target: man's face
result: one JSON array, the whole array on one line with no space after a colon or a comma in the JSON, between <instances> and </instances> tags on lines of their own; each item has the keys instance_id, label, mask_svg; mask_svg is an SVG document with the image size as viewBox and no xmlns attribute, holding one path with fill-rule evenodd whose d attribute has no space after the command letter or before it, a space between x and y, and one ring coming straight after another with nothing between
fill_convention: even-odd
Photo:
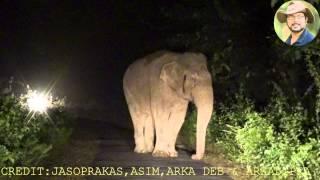
<instances>
[{"instance_id":1,"label":"man's face","mask_svg":"<svg viewBox=\"0 0 320 180\"><path fill-rule=\"evenodd\" d=\"M303 14L305 13L299 12L297 13L295 13L287 16L287 24L289 28L292 32L299 32L303 31L306 26L307 22L307 17Z\"/></svg>"}]
</instances>

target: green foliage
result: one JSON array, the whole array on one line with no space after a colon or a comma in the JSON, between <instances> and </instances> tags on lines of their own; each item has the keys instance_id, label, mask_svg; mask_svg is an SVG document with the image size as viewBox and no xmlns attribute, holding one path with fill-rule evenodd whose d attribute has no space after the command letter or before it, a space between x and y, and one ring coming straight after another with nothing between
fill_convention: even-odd
<instances>
[{"instance_id":1,"label":"green foliage","mask_svg":"<svg viewBox=\"0 0 320 180\"><path fill-rule=\"evenodd\" d=\"M270 142L274 142L273 130L272 125L267 122L265 118L263 118L261 114L255 112L247 113L245 118L247 121L243 128L238 129L236 133L236 141L242 151L238 157L238 161L245 163L249 163L253 165L260 165L264 157L264 151L268 149L270 145Z\"/></svg>"},{"instance_id":2,"label":"green foliage","mask_svg":"<svg viewBox=\"0 0 320 180\"><path fill-rule=\"evenodd\" d=\"M320 167L320 137L319 129L306 126L309 119L308 111L299 103L294 105L290 105L287 98L275 91L266 108L261 112L256 111L253 103L244 94L244 89L241 88L241 91L217 106L216 111L212 118L207 130L207 140L208 144L215 144L215 147L219 147L232 161L247 165L248 169L256 167L272 176L267 176L264 178L288 179L291 175L297 179L316 179L320 177L319 171ZM196 110L192 107L182 131L182 135L187 138L188 143L195 146L196 118Z\"/></svg>"},{"instance_id":3,"label":"green foliage","mask_svg":"<svg viewBox=\"0 0 320 180\"><path fill-rule=\"evenodd\" d=\"M67 113L58 108L53 108L48 111L48 115L42 114L36 114L32 117L29 116L29 111L21 105L20 99L13 96L0 96L0 166L33 166L39 164L40 161L47 157L51 149L56 146L59 142L68 138L71 133L71 129L69 128L69 124L70 117L68 117Z\"/></svg>"},{"instance_id":4,"label":"green foliage","mask_svg":"<svg viewBox=\"0 0 320 180\"><path fill-rule=\"evenodd\" d=\"M290 175L295 179L319 179L320 175L320 86L320 39L316 38L312 43L303 47L290 47L284 44L275 34L272 22L270 26L271 31L264 31L263 36L259 36L261 41L247 34L244 36L243 30L254 25L243 20L240 25L236 20L224 19L227 25L226 37L223 32L213 30L213 23L207 23L203 17L203 22L190 32L180 33L173 37L171 43L173 47L182 47L203 52L209 56L208 64L211 69L215 89L215 110L207 130L207 143L223 150L226 155L232 160L246 165L250 168L255 167L268 170L276 170L277 176L271 176L277 179L288 179ZM195 147L196 119L196 108L191 108L188 114L181 133L191 147ZM288 0L269 0L270 4L273 9L273 15L281 4ZM220 1L213 1L218 15L227 13ZM250 19L254 22L261 22L261 16L249 16L245 19ZM257 10L263 12L264 4L256 2ZM314 5L320 5L318 0L309 1ZM211 21L216 23L214 27L225 27L215 21ZM253 32L258 34L264 28L260 27L258 32L255 28ZM252 39L258 44L248 43ZM214 33L209 32L220 32L219 37ZM207 10L203 8L203 16ZM235 6L241 10L242 6ZM219 39L220 35L224 39ZM251 13L242 9L242 11ZM273 21L273 17L269 20Z\"/></svg>"},{"instance_id":5,"label":"green foliage","mask_svg":"<svg viewBox=\"0 0 320 180\"><path fill-rule=\"evenodd\" d=\"M196 123L197 115L196 110L194 106L191 106L190 109L187 114L187 117L184 124L183 125L180 133L183 138L183 143L184 143L189 147L195 147L196 141Z\"/></svg>"},{"instance_id":6,"label":"green foliage","mask_svg":"<svg viewBox=\"0 0 320 180\"><path fill-rule=\"evenodd\" d=\"M262 112L253 111L252 106L249 106L252 111L247 111L244 118L245 124L241 126L231 135L231 140L235 135L236 139L236 142L232 141L229 144L233 145L235 149L240 147L240 153L237 154L231 151L232 158L238 162L263 169L275 169L281 172L277 177L278 178L287 179L290 174L289 172L294 172L297 179L308 179L312 177L316 179L319 175L317 169L320 169L319 148L320 144L319 139L319 132L305 125L309 117L306 110L299 103L293 106L290 106L286 98L280 94L274 93L266 109ZM225 111L225 114L234 114L233 106L240 106L235 104L231 106L229 111ZM243 119L238 118L233 118L233 121L238 121L243 122ZM317 138L313 138L315 134L317 134ZM226 152L230 150L225 148ZM228 139L223 140L228 142ZM223 145L228 143L224 142Z\"/></svg>"},{"instance_id":7,"label":"green foliage","mask_svg":"<svg viewBox=\"0 0 320 180\"><path fill-rule=\"evenodd\" d=\"M237 93L234 99L230 98L233 96L227 96L230 97L226 100L226 104L219 104L209 124L207 132L209 137L208 141L212 143L216 143L216 146L221 148L230 158L235 159L238 154L240 153L239 149L239 145L237 145L236 138L236 132L242 127L243 127L247 117L253 112L253 103L249 99L245 97L242 93L244 93L241 87L241 91L238 95Z\"/></svg>"}]
</instances>

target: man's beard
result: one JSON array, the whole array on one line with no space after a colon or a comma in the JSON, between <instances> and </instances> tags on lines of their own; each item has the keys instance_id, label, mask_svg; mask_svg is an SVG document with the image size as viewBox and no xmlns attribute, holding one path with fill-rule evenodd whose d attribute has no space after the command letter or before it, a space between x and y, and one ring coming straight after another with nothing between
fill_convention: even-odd
<instances>
[{"instance_id":1,"label":"man's beard","mask_svg":"<svg viewBox=\"0 0 320 180\"><path fill-rule=\"evenodd\" d=\"M301 32L306 28L301 28L297 29L297 30L292 28L292 26L296 25L294 24L292 24L290 28L290 26L288 26L291 31L292 32L297 33ZM299 25L300 27L300 24Z\"/></svg>"}]
</instances>

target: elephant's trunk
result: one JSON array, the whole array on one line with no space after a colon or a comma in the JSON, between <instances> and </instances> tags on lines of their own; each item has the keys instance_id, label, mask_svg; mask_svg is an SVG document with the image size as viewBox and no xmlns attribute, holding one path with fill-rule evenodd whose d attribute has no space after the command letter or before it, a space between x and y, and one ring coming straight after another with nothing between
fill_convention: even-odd
<instances>
[{"instance_id":1,"label":"elephant's trunk","mask_svg":"<svg viewBox=\"0 0 320 180\"><path fill-rule=\"evenodd\" d=\"M209 78L199 84L195 88L192 93L193 99L194 102L197 108L197 117L196 148L196 154L192 156L192 159L198 160L203 158L203 157L205 150L205 145L206 131L209 121L210 121L213 109L213 98L214 98L212 85L211 80L211 78Z\"/></svg>"}]
</instances>

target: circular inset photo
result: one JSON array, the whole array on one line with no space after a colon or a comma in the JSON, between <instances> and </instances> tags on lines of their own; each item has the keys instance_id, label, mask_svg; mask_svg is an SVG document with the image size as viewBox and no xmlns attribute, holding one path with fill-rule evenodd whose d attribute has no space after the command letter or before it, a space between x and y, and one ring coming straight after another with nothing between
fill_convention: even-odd
<instances>
[{"instance_id":1,"label":"circular inset photo","mask_svg":"<svg viewBox=\"0 0 320 180\"><path fill-rule=\"evenodd\" d=\"M319 15L317 11L310 3L300 0L294 0L283 3L277 11L274 17L274 28L276 33L281 40L285 43L291 46L303 46L309 43L317 36L319 29L320 25L319 20Z\"/></svg>"}]
</instances>

